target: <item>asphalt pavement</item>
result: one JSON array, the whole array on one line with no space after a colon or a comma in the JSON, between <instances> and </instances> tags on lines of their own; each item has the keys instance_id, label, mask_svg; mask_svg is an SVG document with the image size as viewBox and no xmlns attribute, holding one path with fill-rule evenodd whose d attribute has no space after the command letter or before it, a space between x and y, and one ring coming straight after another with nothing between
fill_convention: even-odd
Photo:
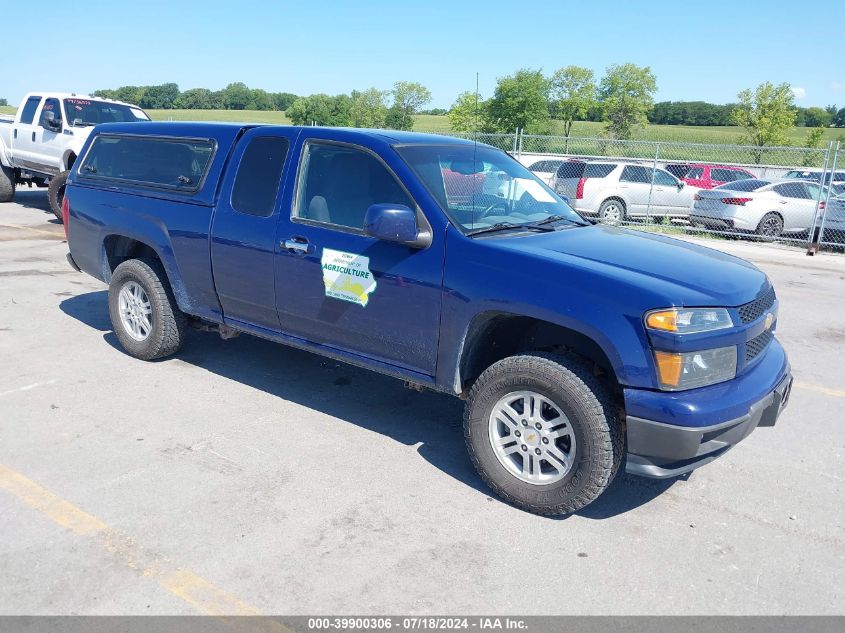
<instances>
[{"instance_id":1,"label":"asphalt pavement","mask_svg":"<svg viewBox=\"0 0 845 633\"><path fill-rule=\"evenodd\" d=\"M734 450L684 479L660 482L621 475L596 503L563 520L533 516L493 499L469 463L461 430L462 402L445 395L408 391L398 381L248 336L226 341L213 334L192 333L178 357L148 364L123 354L110 327L105 285L68 267L63 230L48 211L44 191L22 191L15 202L0 207L0 614L428 614L845 614L845 362L845 255L807 256L796 250L726 241L705 242L755 261L772 278L781 301L778 335L790 355L796 382L790 404L775 427L759 429Z\"/></svg>"}]
</instances>

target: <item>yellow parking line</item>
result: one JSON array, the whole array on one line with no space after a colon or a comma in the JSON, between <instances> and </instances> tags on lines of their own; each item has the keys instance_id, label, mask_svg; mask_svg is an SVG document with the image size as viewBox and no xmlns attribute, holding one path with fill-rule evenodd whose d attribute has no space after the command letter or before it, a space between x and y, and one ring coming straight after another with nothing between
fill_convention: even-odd
<instances>
[{"instance_id":1,"label":"yellow parking line","mask_svg":"<svg viewBox=\"0 0 845 633\"><path fill-rule=\"evenodd\" d=\"M11 228L39 233L51 236L52 237L58 237L64 239L62 235L60 234L24 226L12 224L0 224L0 227Z\"/></svg>"},{"instance_id":2,"label":"yellow parking line","mask_svg":"<svg viewBox=\"0 0 845 633\"><path fill-rule=\"evenodd\" d=\"M835 397L841 397L845 398L845 391L833 389L819 385L799 381L795 381L794 386L804 390L812 391Z\"/></svg>"},{"instance_id":3,"label":"yellow parking line","mask_svg":"<svg viewBox=\"0 0 845 633\"><path fill-rule=\"evenodd\" d=\"M256 608L239 599L187 569L181 568L167 558L146 549L131 537L119 531L10 468L0 464L0 488L30 507L40 512L57 524L77 535L99 539L104 549L126 566L143 576L154 580L162 587L202 613L220 618L234 629L247 629L251 631L268 631L292 633L290 629L275 620L250 618L242 621L228 616L258 616L262 613Z\"/></svg>"}]
</instances>

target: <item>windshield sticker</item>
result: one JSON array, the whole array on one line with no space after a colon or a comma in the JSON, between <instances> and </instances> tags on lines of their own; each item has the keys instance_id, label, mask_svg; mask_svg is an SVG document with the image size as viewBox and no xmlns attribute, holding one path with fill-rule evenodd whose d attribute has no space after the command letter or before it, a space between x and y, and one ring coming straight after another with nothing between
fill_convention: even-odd
<instances>
[{"instance_id":1,"label":"windshield sticker","mask_svg":"<svg viewBox=\"0 0 845 633\"><path fill-rule=\"evenodd\" d=\"M76 105L81 105L85 106L91 104L91 101L87 100L79 99L69 99L65 99L65 103L70 103Z\"/></svg>"},{"instance_id":2,"label":"windshield sticker","mask_svg":"<svg viewBox=\"0 0 845 633\"><path fill-rule=\"evenodd\" d=\"M369 267L369 258L356 254L324 248L322 253L321 262L326 296L357 304L366 307L368 303L370 294L375 291L377 283Z\"/></svg>"}]
</instances>

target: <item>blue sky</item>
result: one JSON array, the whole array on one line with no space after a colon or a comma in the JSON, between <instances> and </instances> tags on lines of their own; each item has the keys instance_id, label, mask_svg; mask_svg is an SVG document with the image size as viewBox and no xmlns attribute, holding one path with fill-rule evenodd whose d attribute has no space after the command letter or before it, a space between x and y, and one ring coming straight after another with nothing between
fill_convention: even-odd
<instances>
[{"instance_id":1,"label":"blue sky","mask_svg":"<svg viewBox=\"0 0 845 633\"><path fill-rule=\"evenodd\" d=\"M106 87L177 82L182 90L194 87L220 88L235 80L253 87L304 94L323 92L334 94L374 86L386 90L397 80L417 80L430 88L434 98L429 107L448 107L459 92L473 90L477 71L483 97L491 95L496 79L520 68L541 68L547 73L570 63L590 67L599 78L607 64L630 62L651 67L658 80L657 100L703 100L722 104L734 100L738 91L765 81L788 82L797 90L799 106L845 104L845 75L834 39L842 33L832 28L827 45L824 24L840 23L841 12L834 0L819 0L798 11L781 3L708 0L693 11L691 2L629 2L602 0L531 2L414 0L304 1L238 0L231 2L185 0L125 2L95 0L53 6L43 17L33 0L4 0L1 13L8 28L3 28L5 71L0 78L0 95L15 104L30 89L84 92Z\"/></svg>"}]
</instances>

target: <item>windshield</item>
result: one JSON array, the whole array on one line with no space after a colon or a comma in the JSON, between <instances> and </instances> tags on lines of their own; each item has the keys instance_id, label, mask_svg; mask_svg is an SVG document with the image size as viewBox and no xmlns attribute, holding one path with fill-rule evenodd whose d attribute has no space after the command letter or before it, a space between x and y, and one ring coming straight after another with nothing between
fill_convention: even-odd
<instances>
[{"instance_id":1,"label":"windshield","mask_svg":"<svg viewBox=\"0 0 845 633\"><path fill-rule=\"evenodd\" d=\"M584 225L588 224L533 173L502 151L485 146L467 145L412 145L396 147L398 152L420 178L449 217L467 233L496 226L522 226L555 218L573 224Z\"/></svg>"},{"instance_id":2,"label":"windshield","mask_svg":"<svg viewBox=\"0 0 845 633\"><path fill-rule=\"evenodd\" d=\"M65 98L64 102L68 125L77 126L93 126L102 123L148 121L149 118L144 111L137 107L108 102L77 98Z\"/></svg>"}]
</instances>

